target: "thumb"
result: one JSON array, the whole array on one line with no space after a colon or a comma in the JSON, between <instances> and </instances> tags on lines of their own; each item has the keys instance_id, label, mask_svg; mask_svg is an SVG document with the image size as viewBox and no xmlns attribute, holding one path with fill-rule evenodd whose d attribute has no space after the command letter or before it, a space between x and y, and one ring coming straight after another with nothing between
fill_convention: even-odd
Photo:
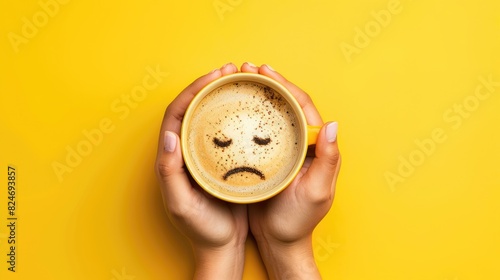
<instances>
[{"instance_id":1,"label":"thumb","mask_svg":"<svg viewBox=\"0 0 500 280\"><path fill-rule=\"evenodd\" d=\"M333 199L335 185L339 171L341 159L337 141L338 122L329 122L322 127L319 133L316 145L315 156L308 170L303 179L306 180L307 189L305 191L315 198L320 200L329 199Z\"/></svg>"},{"instance_id":2,"label":"thumb","mask_svg":"<svg viewBox=\"0 0 500 280\"><path fill-rule=\"evenodd\" d=\"M178 202L187 202L192 196L193 189L191 187L190 181L183 167L184 164L179 143L180 143L178 135L176 133L169 131L165 131L163 139L163 145L159 146L163 148L158 152L155 169L158 178L161 184L161 188L164 202L168 204Z\"/></svg>"}]
</instances>

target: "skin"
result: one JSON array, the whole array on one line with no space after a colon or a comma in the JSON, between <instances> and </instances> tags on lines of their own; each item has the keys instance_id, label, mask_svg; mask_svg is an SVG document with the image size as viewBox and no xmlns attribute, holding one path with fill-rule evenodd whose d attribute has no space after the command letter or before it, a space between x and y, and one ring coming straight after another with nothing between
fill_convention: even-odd
<instances>
[{"instance_id":1,"label":"skin","mask_svg":"<svg viewBox=\"0 0 500 280\"><path fill-rule=\"evenodd\" d=\"M195 259L194 279L241 279L243 273L245 241L250 230L257 242L261 256L271 279L321 279L320 275L314 260L312 245L312 232L316 226L328 212L333 202L335 187L341 160L337 142L331 135L336 135L336 124L324 124L310 97L303 91L266 65L258 67L245 62L241 67L240 71L256 73L270 77L283 84L295 97L304 111L308 124L322 126L314 152L309 155L296 179L282 192L273 198L259 203L246 205L229 203L212 197L202 190L190 177L184 165L180 148L179 135L184 112L192 99L205 85L222 76L238 72L238 68L233 63L229 63L199 78L183 90L167 108L161 128L155 170L160 183L161 192L166 212L173 225L187 237L192 246Z\"/></svg>"}]
</instances>

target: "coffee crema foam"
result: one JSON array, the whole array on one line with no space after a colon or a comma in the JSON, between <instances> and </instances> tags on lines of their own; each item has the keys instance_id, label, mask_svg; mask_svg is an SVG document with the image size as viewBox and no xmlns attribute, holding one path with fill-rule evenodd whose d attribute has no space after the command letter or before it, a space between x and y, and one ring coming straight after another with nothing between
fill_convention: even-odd
<instances>
[{"instance_id":1,"label":"coffee crema foam","mask_svg":"<svg viewBox=\"0 0 500 280\"><path fill-rule=\"evenodd\" d=\"M221 192L240 196L251 195L264 192L279 184L289 175L297 161L301 144L299 122L293 109L284 97L269 87L255 82L234 82L217 88L205 96L194 110L188 128L188 139L189 151L195 168L213 188Z\"/></svg>"}]
</instances>

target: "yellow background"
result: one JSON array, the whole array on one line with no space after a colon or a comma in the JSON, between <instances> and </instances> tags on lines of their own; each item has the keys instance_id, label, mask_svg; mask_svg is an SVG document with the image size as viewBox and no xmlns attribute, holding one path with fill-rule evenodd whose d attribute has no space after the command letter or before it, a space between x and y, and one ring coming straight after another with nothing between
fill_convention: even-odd
<instances>
[{"instance_id":1,"label":"yellow background","mask_svg":"<svg viewBox=\"0 0 500 280\"><path fill-rule=\"evenodd\" d=\"M0 11L0 279L188 279L193 273L193 257L187 242L166 219L153 169L159 126L166 106L192 80L227 62L269 64L311 95L324 119L338 121L343 164L333 208L314 232L313 242L317 263L324 279L445 280L500 279L500 131L500 5L497 0L461 1L408 0L346 1L278 1L250 0L162 1L158 0L128 1L65 0L63 5L50 0L28 1L1 0ZM17 167L17 273L7 272L7 165ZM71 168L59 178L53 168L54 161L65 165L69 151L88 141L82 131L95 131L103 120L113 127ZM165 77L138 102L125 106L121 99L131 95L149 74L148 69L159 69ZM244 279L265 279L265 273L253 240L248 241ZM400 181L387 181L387 173L399 177ZM459 105L467 109L462 115L454 111ZM493 80L488 90L480 80ZM436 130L442 134L429 144ZM474 95L479 86L482 100ZM344 53L348 44L352 53Z\"/></svg>"}]
</instances>

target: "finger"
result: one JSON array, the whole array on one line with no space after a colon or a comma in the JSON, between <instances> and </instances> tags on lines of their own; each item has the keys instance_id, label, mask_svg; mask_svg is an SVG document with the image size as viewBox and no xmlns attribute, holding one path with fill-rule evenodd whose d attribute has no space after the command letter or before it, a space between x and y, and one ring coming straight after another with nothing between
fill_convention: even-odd
<instances>
[{"instance_id":1,"label":"finger","mask_svg":"<svg viewBox=\"0 0 500 280\"><path fill-rule=\"evenodd\" d=\"M195 194L188 177L183 167L184 163L182 157L180 148L178 135L170 131L166 131L161 142L162 150L156 161L155 171L160 182L163 200L166 206L170 209L178 209L183 206L177 204L181 203L189 205L189 202Z\"/></svg>"},{"instance_id":2,"label":"finger","mask_svg":"<svg viewBox=\"0 0 500 280\"><path fill-rule=\"evenodd\" d=\"M222 73L220 69L216 69L211 72L197 79L185 88L170 104L167 108L163 120L161 132L161 136L168 130L176 133L180 133L180 129L182 120L185 112L189 104L196 94L205 86L214 80L222 76Z\"/></svg>"},{"instance_id":3,"label":"finger","mask_svg":"<svg viewBox=\"0 0 500 280\"><path fill-rule=\"evenodd\" d=\"M229 63L219 68L221 69L216 69L209 73L199 78L192 83L181 92L172 102L167 108L162 126L162 133L167 130L177 132L175 133L180 133L180 129L182 120L185 112L190 103L196 94L204 87L208 84L221 76L230 74L235 73L239 70L237 68L233 63Z\"/></svg>"},{"instance_id":4,"label":"finger","mask_svg":"<svg viewBox=\"0 0 500 280\"><path fill-rule=\"evenodd\" d=\"M226 64L220 68L220 70L223 76L226 75L236 73L238 70L237 66L232 63L228 63Z\"/></svg>"},{"instance_id":5,"label":"finger","mask_svg":"<svg viewBox=\"0 0 500 280\"><path fill-rule=\"evenodd\" d=\"M294 84L290 82L280 74L268 65L262 65L259 69L259 73L274 79L279 82L289 90L296 99L302 108L306 117L308 124L313 125L323 125L323 121L312 100L308 94Z\"/></svg>"},{"instance_id":6,"label":"finger","mask_svg":"<svg viewBox=\"0 0 500 280\"><path fill-rule=\"evenodd\" d=\"M316 145L315 157L306 173L302 178L301 185L305 186L304 190L313 200L320 201L328 199L332 200L335 192L335 184L339 173L341 160L340 153L338 148L337 139L338 124L335 122L329 122L323 126L319 133Z\"/></svg>"},{"instance_id":7,"label":"finger","mask_svg":"<svg viewBox=\"0 0 500 280\"><path fill-rule=\"evenodd\" d=\"M256 66L252 63L250 62L246 62L242 64L241 68L241 72L254 73L258 73L259 69L260 68Z\"/></svg>"}]
</instances>

